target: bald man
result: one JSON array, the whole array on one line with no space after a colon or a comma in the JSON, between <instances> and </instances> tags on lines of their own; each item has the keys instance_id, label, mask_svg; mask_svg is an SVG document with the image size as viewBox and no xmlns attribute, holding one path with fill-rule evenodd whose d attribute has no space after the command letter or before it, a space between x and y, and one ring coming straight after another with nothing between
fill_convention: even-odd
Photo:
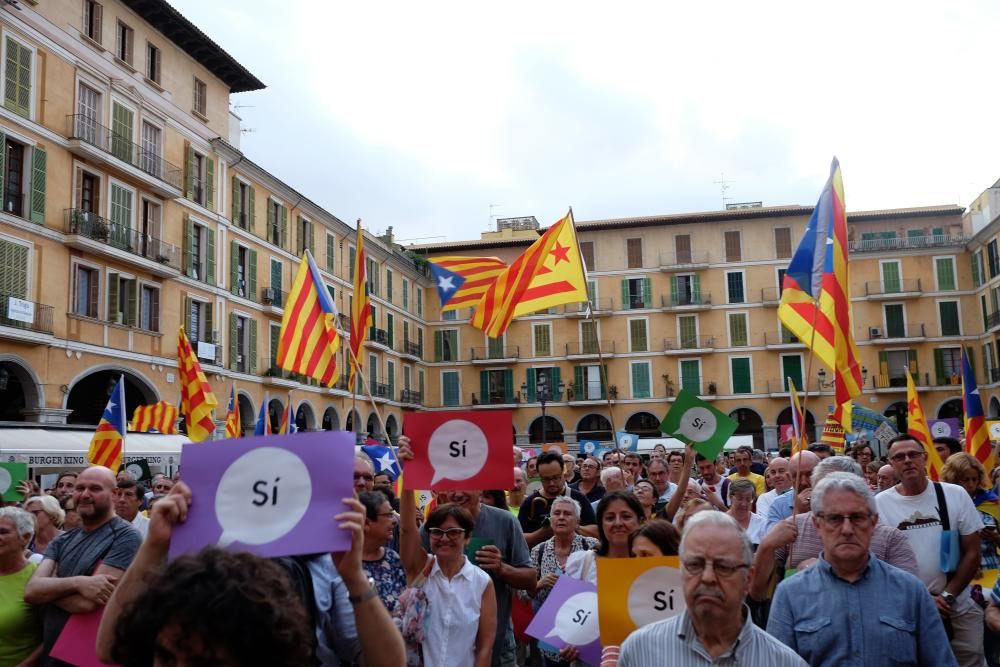
<instances>
[{"instance_id":1,"label":"bald man","mask_svg":"<svg viewBox=\"0 0 1000 667\"><path fill-rule=\"evenodd\" d=\"M776 498L769 508L765 533L780 521L791 516L795 513L808 512L811 483L810 478L813 468L820 462L820 457L809 451L804 451L795 454L791 457L789 467L791 480L795 493L787 493ZM794 513L792 508L793 497L796 504Z\"/></svg>"},{"instance_id":2,"label":"bald man","mask_svg":"<svg viewBox=\"0 0 1000 667\"><path fill-rule=\"evenodd\" d=\"M894 469L889 463L880 468L877 474L877 483L878 487L877 492L881 492L893 487L898 483L898 477Z\"/></svg>"},{"instance_id":3,"label":"bald man","mask_svg":"<svg viewBox=\"0 0 1000 667\"><path fill-rule=\"evenodd\" d=\"M45 605L43 624L43 665L68 665L47 656L71 614L94 611L105 606L121 576L131 563L142 541L141 535L130 523L114 514L113 501L117 480L111 470L97 465L83 471L77 478L73 497L82 525L59 536L48 545L42 563L33 574L24 591L24 602L35 605Z\"/></svg>"},{"instance_id":4,"label":"bald man","mask_svg":"<svg viewBox=\"0 0 1000 667\"><path fill-rule=\"evenodd\" d=\"M766 469L765 476L772 489L757 498L755 513L766 518L772 503L780 496L791 490L792 480L789 468L789 461L781 457L774 457Z\"/></svg>"}]
</instances>

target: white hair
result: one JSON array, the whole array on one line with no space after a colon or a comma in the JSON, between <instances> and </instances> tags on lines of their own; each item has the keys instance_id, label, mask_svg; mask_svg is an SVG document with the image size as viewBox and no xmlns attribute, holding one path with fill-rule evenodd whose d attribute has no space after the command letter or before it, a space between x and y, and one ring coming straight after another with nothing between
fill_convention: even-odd
<instances>
[{"instance_id":1,"label":"white hair","mask_svg":"<svg viewBox=\"0 0 1000 667\"><path fill-rule=\"evenodd\" d=\"M602 469L600 475L600 481L602 485L606 485L609 480L616 475L621 475L622 473L621 469L615 466L609 466Z\"/></svg>"},{"instance_id":2,"label":"white hair","mask_svg":"<svg viewBox=\"0 0 1000 667\"><path fill-rule=\"evenodd\" d=\"M679 550L680 557L684 558L685 544L690 534L700 527L713 527L727 529L739 535L741 542L741 559L744 564L750 565L753 558L753 551L750 539L747 534L735 519L726 513L717 511L701 511L691 516L684 525Z\"/></svg>"},{"instance_id":3,"label":"white hair","mask_svg":"<svg viewBox=\"0 0 1000 667\"><path fill-rule=\"evenodd\" d=\"M57 528L61 528L65 519L65 512L61 507L58 500L54 496L46 495L34 496L28 499L24 504L25 510L33 503L39 503L41 507L51 519L53 523Z\"/></svg>"},{"instance_id":4,"label":"white hair","mask_svg":"<svg viewBox=\"0 0 1000 667\"><path fill-rule=\"evenodd\" d=\"M581 508L578 501L569 496L558 496L552 500L549 509L550 513L558 505L567 505L572 507L574 515L579 519L580 518Z\"/></svg>"},{"instance_id":5,"label":"white hair","mask_svg":"<svg viewBox=\"0 0 1000 667\"><path fill-rule=\"evenodd\" d=\"M872 514L877 514L878 509L874 496L865 481L859 476L846 472L830 472L817 484L813 488L811 496L811 507L814 515L822 513L825 500L825 494L832 491L850 492L865 500L869 510Z\"/></svg>"},{"instance_id":6,"label":"white hair","mask_svg":"<svg viewBox=\"0 0 1000 667\"><path fill-rule=\"evenodd\" d=\"M33 538L35 531L35 524L33 516L25 510L11 506L0 507L0 520L6 519L12 522L18 535L27 543Z\"/></svg>"},{"instance_id":7,"label":"white hair","mask_svg":"<svg viewBox=\"0 0 1000 667\"><path fill-rule=\"evenodd\" d=\"M374 466L372 460L366 455L359 452L356 456L356 461L360 461L365 463L374 474Z\"/></svg>"},{"instance_id":8,"label":"white hair","mask_svg":"<svg viewBox=\"0 0 1000 667\"><path fill-rule=\"evenodd\" d=\"M836 472L853 474L860 478L864 475L861 466L853 459L847 456L832 456L820 461L815 467L811 473L811 486L815 487L819 482L827 476Z\"/></svg>"}]
</instances>

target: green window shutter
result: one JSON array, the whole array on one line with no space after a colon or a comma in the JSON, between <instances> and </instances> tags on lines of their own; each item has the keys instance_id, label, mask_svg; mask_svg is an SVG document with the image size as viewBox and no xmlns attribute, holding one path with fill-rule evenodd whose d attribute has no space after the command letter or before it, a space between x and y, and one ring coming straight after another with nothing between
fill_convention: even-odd
<instances>
[{"instance_id":1,"label":"green window shutter","mask_svg":"<svg viewBox=\"0 0 1000 667\"><path fill-rule=\"evenodd\" d=\"M213 304L210 302L204 305L206 333L206 338L210 341L215 332L214 319L214 313Z\"/></svg>"},{"instance_id":2,"label":"green window shutter","mask_svg":"<svg viewBox=\"0 0 1000 667\"><path fill-rule=\"evenodd\" d=\"M273 238L273 231L275 223L275 212L273 199L269 197L267 201L266 239L274 245L278 245L277 239Z\"/></svg>"},{"instance_id":3,"label":"green window shutter","mask_svg":"<svg viewBox=\"0 0 1000 667\"><path fill-rule=\"evenodd\" d=\"M416 293L417 305L417 312L418 316L423 317L423 299L422 297L423 293L422 289L418 289Z\"/></svg>"},{"instance_id":4,"label":"green window shutter","mask_svg":"<svg viewBox=\"0 0 1000 667\"><path fill-rule=\"evenodd\" d=\"M697 321L695 316L685 316L678 318L680 331L680 346L684 348L693 348L697 347Z\"/></svg>"},{"instance_id":5,"label":"green window shutter","mask_svg":"<svg viewBox=\"0 0 1000 667\"><path fill-rule=\"evenodd\" d=\"M131 327L137 326L138 322L138 292L136 280L131 280L127 282L127 299L126 324Z\"/></svg>"},{"instance_id":6,"label":"green window shutter","mask_svg":"<svg viewBox=\"0 0 1000 667\"><path fill-rule=\"evenodd\" d=\"M594 309L597 309L598 307L596 296L596 282L592 280L588 280L586 284L587 294L588 301L589 301Z\"/></svg>"},{"instance_id":7,"label":"green window shutter","mask_svg":"<svg viewBox=\"0 0 1000 667\"><path fill-rule=\"evenodd\" d=\"M489 371L480 371L480 394L479 399L481 403L485 404L489 403L490 397L490 390Z\"/></svg>"},{"instance_id":8,"label":"green window shutter","mask_svg":"<svg viewBox=\"0 0 1000 667\"><path fill-rule=\"evenodd\" d=\"M194 258L192 252L194 245L194 222L185 214L184 219L185 234L184 232L184 247L183 252L184 256L185 274L189 277L194 277Z\"/></svg>"},{"instance_id":9,"label":"green window shutter","mask_svg":"<svg viewBox=\"0 0 1000 667\"><path fill-rule=\"evenodd\" d=\"M441 362L443 359L443 332L437 329L434 333L435 357L435 362Z\"/></svg>"},{"instance_id":10,"label":"green window shutter","mask_svg":"<svg viewBox=\"0 0 1000 667\"><path fill-rule=\"evenodd\" d=\"M954 270L954 263L952 258L937 258L936 264L938 283L938 290L943 291L956 290Z\"/></svg>"},{"instance_id":11,"label":"green window shutter","mask_svg":"<svg viewBox=\"0 0 1000 667\"><path fill-rule=\"evenodd\" d=\"M183 305L184 311L183 315L185 332L187 337L191 340L191 310L192 300L188 297L183 297Z\"/></svg>"},{"instance_id":12,"label":"green window shutter","mask_svg":"<svg viewBox=\"0 0 1000 667\"><path fill-rule=\"evenodd\" d=\"M970 257L972 278L974 287L981 287L979 259L978 253L973 253Z\"/></svg>"},{"instance_id":13,"label":"green window shutter","mask_svg":"<svg viewBox=\"0 0 1000 667\"><path fill-rule=\"evenodd\" d=\"M747 336L747 324L746 315L742 313L729 315L729 324L731 345L735 347L748 345Z\"/></svg>"},{"instance_id":14,"label":"green window shutter","mask_svg":"<svg viewBox=\"0 0 1000 667\"><path fill-rule=\"evenodd\" d=\"M671 284L670 301L670 305L677 306L680 302L679 288L678 283L679 283L678 278L675 274L670 277Z\"/></svg>"},{"instance_id":15,"label":"green window shutter","mask_svg":"<svg viewBox=\"0 0 1000 667\"><path fill-rule=\"evenodd\" d=\"M248 290L248 298L253 301L257 302L259 298L257 287L257 256L258 254L256 250L251 249L249 252L249 274L248 281L249 285Z\"/></svg>"},{"instance_id":16,"label":"green window shutter","mask_svg":"<svg viewBox=\"0 0 1000 667\"><path fill-rule=\"evenodd\" d=\"M935 379L937 385L943 385L947 383L947 380L944 367L944 357L943 359L944 351L941 349L933 349L934 357Z\"/></svg>"},{"instance_id":17,"label":"green window shutter","mask_svg":"<svg viewBox=\"0 0 1000 667\"><path fill-rule=\"evenodd\" d=\"M250 185L248 196L248 207L249 211L248 218L248 225L250 233L255 233L255 189Z\"/></svg>"},{"instance_id":18,"label":"green window shutter","mask_svg":"<svg viewBox=\"0 0 1000 667\"><path fill-rule=\"evenodd\" d=\"M44 149L34 147L32 153L31 207L31 221L37 224L44 225L45 221L46 172L47 153Z\"/></svg>"},{"instance_id":19,"label":"green window shutter","mask_svg":"<svg viewBox=\"0 0 1000 667\"><path fill-rule=\"evenodd\" d=\"M5 173L6 143L6 134L0 129L0 174ZM2 198L4 190L6 186L6 179L0 177L0 198Z\"/></svg>"},{"instance_id":20,"label":"green window shutter","mask_svg":"<svg viewBox=\"0 0 1000 667\"><path fill-rule=\"evenodd\" d=\"M388 347L393 350L394 336L394 316L390 313L386 313L386 334Z\"/></svg>"},{"instance_id":21,"label":"green window shutter","mask_svg":"<svg viewBox=\"0 0 1000 667\"><path fill-rule=\"evenodd\" d=\"M702 298L700 288L700 276L696 274L692 276L692 302L696 304L702 304Z\"/></svg>"},{"instance_id":22,"label":"green window shutter","mask_svg":"<svg viewBox=\"0 0 1000 667\"><path fill-rule=\"evenodd\" d=\"M900 279L899 264L896 262L887 262L882 264L883 290L888 293L900 292L902 287Z\"/></svg>"},{"instance_id":23,"label":"green window shutter","mask_svg":"<svg viewBox=\"0 0 1000 667\"><path fill-rule=\"evenodd\" d=\"M533 367L526 370L526 376L527 394L526 401L533 404L536 400L536 371Z\"/></svg>"},{"instance_id":24,"label":"green window shutter","mask_svg":"<svg viewBox=\"0 0 1000 667\"><path fill-rule=\"evenodd\" d=\"M5 93L4 102L5 107L16 113L29 118L31 97L31 50L8 37L6 41Z\"/></svg>"},{"instance_id":25,"label":"green window shutter","mask_svg":"<svg viewBox=\"0 0 1000 667\"><path fill-rule=\"evenodd\" d=\"M404 310L409 311L409 296L410 288L409 281L403 277L402 282L402 306Z\"/></svg>"},{"instance_id":26,"label":"green window shutter","mask_svg":"<svg viewBox=\"0 0 1000 667\"><path fill-rule=\"evenodd\" d=\"M513 378L513 372L510 368L503 371L504 397L504 402L511 405L514 401Z\"/></svg>"},{"instance_id":27,"label":"green window shutter","mask_svg":"<svg viewBox=\"0 0 1000 667\"><path fill-rule=\"evenodd\" d=\"M402 329L404 346L410 342L409 329L409 323L405 319L402 323Z\"/></svg>"},{"instance_id":28,"label":"green window shutter","mask_svg":"<svg viewBox=\"0 0 1000 667\"><path fill-rule=\"evenodd\" d=\"M586 397L585 374L584 366L576 366L574 369L574 399L581 400ZM529 381L529 387L533 384Z\"/></svg>"},{"instance_id":29,"label":"green window shutter","mask_svg":"<svg viewBox=\"0 0 1000 667\"><path fill-rule=\"evenodd\" d=\"M280 225L280 232L279 247L286 249L288 248L288 211L285 206L281 206L280 209L281 216Z\"/></svg>"},{"instance_id":30,"label":"green window shutter","mask_svg":"<svg viewBox=\"0 0 1000 667\"><path fill-rule=\"evenodd\" d=\"M652 304L651 279L645 276L642 283L643 287L643 300L644 308L651 308Z\"/></svg>"},{"instance_id":31,"label":"green window shutter","mask_svg":"<svg viewBox=\"0 0 1000 667\"><path fill-rule=\"evenodd\" d=\"M891 304L885 306L885 312L887 328L887 336L891 338L897 338L904 337L906 324L904 320L903 307L901 304Z\"/></svg>"},{"instance_id":32,"label":"green window shutter","mask_svg":"<svg viewBox=\"0 0 1000 667\"><path fill-rule=\"evenodd\" d=\"M628 279L621 279L621 295L622 299L623 309L628 309L632 308L629 296L629 292Z\"/></svg>"},{"instance_id":33,"label":"green window shutter","mask_svg":"<svg viewBox=\"0 0 1000 667\"><path fill-rule=\"evenodd\" d=\"M212 211L214 204L214 160L210 158L206 158L206 183L204 184L205 198L205 207Z\"/></svg>"},{"instance_id":34,"label":"green window shutter","mask_svg":"<svg viewBox=\"0 0 1000 667\"><path fill-rule=\"evenodd\" d=\"M386 382L388 386L388 397L392 400L396 400L395 389L395 365L393 361L389 360L387 363L387 371Z\"/></svg>"},{"instance_id":35,"label":"green window shutter","mask_svg":"<svg viewBox=\"0 0 1000 667\"><path fill-rule=\"evenodd\" d=\"M535 356L551 356L551 350L550 329L548 325L535 325L533 328L535 352Z\"/></svg>"},{"instance_id":36,"label":"green window shutter","mask_svg":"<svg viewBox=\"0 0 1000 667\"><path fill-rule=\"evenodd\" d=\"M240 208L241 204L240 197L240 181L236 176L232 176L232 222L238 226L241 212Z\"/></svg>"},{"instance_id":37,"label":"green window shutter","mask_svg":"<svg viewBox=\"0 0 1000 667\"><path fill-rule=\"evenodd\" d=\"M335 268L335 238L330 235L326 235L326 267L329 272L334 272Z\"/></svg>"},{"instance_id":38,"label":"green window shutter","mask_svg":"<svg viewBox=\"0 0 1000 667\"><path fill-rule=\"evenodd\" d=\"M296 228L297 236L296 253L299 257L304 252L305 246L304 221L301 215L296 217Z\"/></svg>"},{"instance_id":39,"label":"green window shutter","mask_svg":"<svg viewBox=\"0 0 1000 667\"><path fill-rule=\"evenodd\" d=\"M648 345L647 346L646 323L644 320L631 320L629 323L631 352L643 352L647 351Z\"/></svg>"},{"instance_id":40,"label":"green window shutter","mask_svg":"<svg viewBox=\"0 0 1000 667\"><path fill-rule=\"evenodd\" d=\"M785 391L788 391L788 379L790 378L795 384L796 388L800 391L803 389L802 376L802 360L801 356L796 355L782 356L782 380Z\"/></svg>"},{"instance_id":41,"label":"green window shutter","mask_svg":"<svg viewBox=\"0 0 1000 667\"><path fill-rule=\"evenodd\" d=\"M607 383L608 375L607 366L606 364L602 367L598 367L601 369L600 382L600 386L601 390L600 397L601 400L607 400Z\"/></svg>"},{"instance_id":42,"label":"green window shutter","mask_svg":"<svg viewBox=\"0 0 1000 667\"><path fill-rule=\"evenodd\" d=\"M258 331L257 326L257 322L254 318L249 321L249 344L248 348L249 362L248 368L251 375L256 375L257 373L258 360L257 343L257 335Z\"/></svg>"},{"instance_id":43,"label":"green window shutter","mask_svg":"<svg viewBox=\"0 0 1000 667\"><path fill-rule=\"evenodd\" d=\"M108 273L108 303L107 320L115 323L119 310L119 273Z\"/></svg>"},{"instance_id":44,"label":"green window shutter","mask_svg":"<svg viewBox=\"0 0 1000 667\"><path fill-rule=\"evenodd\" d=\"M229 368L232 370L236 370L238 350L238 319L236 314L231 313L229 317Z\"/></svg>"},{"instance_id":45,"label":"green window shutter","mask_svg":"<svg viewBox=\"0 0 1000 667\"><path fill-rule=\"evenodd\" d=\"M563 401L562 391L559 388L561 380L561 372L559 367L553 367L550 374L551 380L551 393L554 401Z\"/></svg>"},{"instance_id":46,"label":"green window shutter","mask_svg":"<svg viewBox=\"0 0 1000 667\"><path fill-rule=\"evenodd\" d=\"M632 394L632 398L640 399L649 397L649 382L648 363L631 363Z\"/></svg>"},{"instance_id":47,"label":"green window shutter","mask_svg":"<svg viewBox=\"0 0 1000 667\"><path fill-rule=\"evenodd\" d=\"M29 249L25 246L0 239L0 295L8 295L18 298L27 299L28 260ZM98 281L94 280L90 283L92 291L96 289ZM2 297L0 297L0 304L3 304Z\"/></svg>"},{"instance_id":48,"label":"green window shutter","mask_svg":"<svg viewBox=\"0 0 1000 667\"><path fill-rule=\"evenodd\" d=\"M197 168L196 163L196 156L194 148L188 145L187 150L187 170L185 186L185 198L193 201L195 190L194 184L195 180L198 176L196 173Z\"/></svg>"},{"instance_id":49,"label":"green window shutter","mask_svg":"<svg viewBox=\"0 0 1000 667\"><path fill-rule=\"evenodd\" d=\"M941 335L945 336L954 335L960 335L960 326L958 310L958 303L953 301L939 302L939 311L941 326Z\"/></svg>"},{"instance_id":50,"label":"green window shutter","mask_svg":"<svg viewBox=\"0 0 1000 667\"><path fill-rule=\"evenodd\" d=\"M206 271L206 282L213 287L216 283L215 271L216 265L215 238L215 231L211 229L206 228L206 236L207 240L206 247L207 266Z\"/></svg>"},{"instance_id":51,"label":"green window shutter","mask_svg":"<svg viewBox=\"0 0 1000 667\"><path fill-rule=\"evenodd\" d=\"M920 385L919 376L919 371L917 357L917 351L911 348L908 352L908 369L914 380L915 384ZM970 365L971 363L971 354L970 356Z\"/></svg>"},{"instance_id":52,"label":"green window shutter","mask_svg":"<svg viewBox=\"0 0 1000 667\"><path fill-rule=\"evenodd\" d=\"M238 260L239 246L236 240L231 241L230 266L230 290L233 295L238 295Z\"/></svg>"},{"instance_id":53,"label":"green window shutter","mask_svg":"<svg viewBox=\"0 0 1000 667\"><path fill-rule=\"evenodd\" d=\"M309 248L311 252L315 252L316 245L315 244L315 224L310 221L309 228Z\"/></svg>"},{"instance_id":54,"label":"green window shutter","mask_svg":"<svg viewBox=\"0 0 1000 667\"><path fill-rule=\"evenodd\" d=\"M680 366L681 374L681 388L698 395L702 394L700 372L700 363L696 360L686 360L681 362Z\"/></svg>"},{"instance_id":55,"label":"green window shutter","mask_svg":"<svg viewBox=\"0 0 1000 667\"><path fill-rule=\"evenodd\" d=\"M752 393L751 384L750 359L746 358L733 358L731 361L732 385L732 390L734 394L741 394Z\"/></svg>"},{"instance_id":56,"label":"green window shutter","mask_svg":"<svg viewBox=\"0 0 1000 667\"><path fill-rule=\"evenodd\" d=\"M280 340L280 325L276 324L272 324L270 328L270 336L269 349L270 359L269 363L274 367L276 364L276 359L278 352Z\"/></svg>"}]
</instances>

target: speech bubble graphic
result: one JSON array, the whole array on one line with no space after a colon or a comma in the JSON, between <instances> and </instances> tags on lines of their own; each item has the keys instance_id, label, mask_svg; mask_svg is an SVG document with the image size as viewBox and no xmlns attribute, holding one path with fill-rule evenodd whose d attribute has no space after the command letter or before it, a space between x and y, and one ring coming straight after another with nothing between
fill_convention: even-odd
<instances>
[{"instance_id":1,"label":"speech bubble graphic","mask_svg":"<svg viewBox=\"0 0 1000 667\"><path fill-rule=\"evenodd\" d=\"M137 464L130 464L126 466L126 471L130 474L133 479L137 480L141 480L143 477L143 470L141 466Z\"/></svg>"},{"instance_id":2,"label":"speech bubble graphic","mask_svg":"<svg viewBox=\"0 0 1000 667\"><path fill-rule=\"evenodd\" d=\"M219 482L215 498L216 516L224 531L217 544L224 547L235 541L249 545L267 544L285 535L294 528L308 509L312 493L310 472L300 457L290 451L274 447L263 447L249 451L232 462L223 474Z\"/></svg>"},{"instance_id":3,"label":"speech bubble graphic","mask_svg":"<svg viewBox=\"0 0 1000 667\"><path fill-rule=\"evenodd\" d=\"M7 469L0 467L0 497L4 494L10 489L12 482L12 477L10 473Z\"/></svg>"},{"instance_id":4,"label":"speech bubble graphic","mask_svg":"<svg viewBox=\"0 0 1000 667\"><path fill-rule=\"evenodd\" d=\"M684 610L685 606L678 569L667 567L653 567L635 578L629 590L627 602L629 614L634 624L639 627L673 616Z\"/></svg>"},{"instance_id":5,"label":"speech bubble graphic","mask_svg":"<svg viewBox=\"0 0 1000 667\"><path fill-rule=\"evenodd\" d=\"M558 637L568 644L579 647L587 645L597 640L599 636L598 607L597 592L586 592L575 594L567 598L556 613L554 626L546 637Z\"/></svg>"},{"instance_id":6,"label":"speech bubble graphic","mask_svg":"<svg viewBox=\"0 0 1000 667\"><path fill-rule=\"evenodd\" d=\"M1000 421L994 421L990 423L989 430L990 438L996 440L1000 440Z\"/></svg>"},{"instance_id":7,"label":"speech bubble graphic","mask_svg":"<svg viewBox=\"0 0 1000 667\"><path fill-rule=\"evenodd\" d=\"M440 425L432 434L428 442L428 457L434 473L431 483L433 484L442 479L460 481L474 477L481 471L487 459L488 445L485 434L476 424L462 419L454 419Z\"/></svg>"},{"instance_id":8,"label":"speech bubble graphic","mask_svg":"<svg viewBox=\"0 0 1000 667\"><path fill-rule=\"evenodd\" d=\"M694 442L701 442L710 439L717 429L717 419L715 413L704 407L698 406L687 409L681 416L679 422L678 432Z\"/></svg>"}]
</instances>

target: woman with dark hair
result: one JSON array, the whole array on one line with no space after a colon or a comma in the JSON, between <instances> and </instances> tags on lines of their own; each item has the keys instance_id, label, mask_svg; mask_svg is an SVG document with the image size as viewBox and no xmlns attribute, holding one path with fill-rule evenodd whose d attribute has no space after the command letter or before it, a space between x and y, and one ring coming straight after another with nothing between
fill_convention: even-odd
<instances>
[{"instance_id":1,"label":"woman with dark hair","mask_svg":"<svg viewBox=\"0 0 1000 667\"><path fill-rule=\"evenodd\" d=\"M870 463L874 460L874 454L872 449L868 443L863 441L854 446L851 450L850 454L853 459L865 470Z\"/></svg>"},{"instance_id":2,"label":"woman with dark hair","mask_svg":"<svg viewBox=\"0 0 1000 667\"><path fill-rule=\"evenodd\" d=\"M496 508L509 511L509 507L507 503L506 494L503 490L487 490L482 492L481 500L484 504L492 506Z\"/></svg>"},{"instance_id":3,"label":"woman with dark hair","mask_svg":"<svg viewBox=\"0 0 1000 667\"><path fill-rule=\"evenodd\" d=\"M630 553L635 557L676 556L679 552L680 534L670 521L655 519L646 522L630 535L629 543Z\"/></svg>"},{"instance_id":4,"label":"woman with dark hair","mask_svg":"<svg viewBox=\"0 0 1000 667\"><path fill-rule=\"evenodd\" d=\"M392 541L397 518L390 503L382 491L361 492L358 498L365 509L364 544L362 556L362 566L367 575L374 583L380 598L390 613L394 613L398 600L406 585L405 574L399 554L387 545Z\"/></svg>"},{"instance_id":5,"label":"woman with dark hair","mask_svg":"<svg viewBox=\"0 0 1000 667\"><path fill-rule=\"evenodd\" d=\"M469 543L475 522L468 510L454 503L441 505L431 512L425 523L431 554L425 552L416 520L416 505L414 494L407 492L401 498L401 554L409 586L420 586L427 597L427 608L424 620L424 638L421 645L424 666L447 667L490 667L497 623L495 588L488 574L466 558L465 549Z\"/></svg>"},{"instance_id":6,"label":"woman with dark hair","mask_svg":"<svg viewBox=\"0 0 1000 667\"><path fill-rule=\"evenodd\" d=\"M640 504L643 510L642 517L644 521L651 519L654 513L653 511L657 500L657 495L653 483L647 479L643 479L634 483L633 488L633 492Z\"/></svg>"}]
</instances>

